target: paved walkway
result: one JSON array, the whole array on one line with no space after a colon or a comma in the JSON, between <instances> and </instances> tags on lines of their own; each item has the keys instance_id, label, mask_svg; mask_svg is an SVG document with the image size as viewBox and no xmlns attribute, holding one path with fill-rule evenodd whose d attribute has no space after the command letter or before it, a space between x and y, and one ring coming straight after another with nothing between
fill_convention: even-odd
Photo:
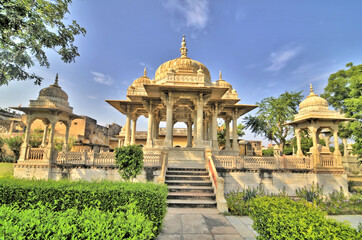
<instances>
[{"instance_id":1,"label":"paved walkway","mask_svg":"<svg viewBox=\"0 0 362 240\"><path fill-rule=\"evenodd\" d=\"M189 240L193 239L202 240L252 240L256 239L257 234L252 227L252 220L246 216L225 216L219 213L216 209L198 208L169 208L164 221L164 226L157 240ZM362 223L362 215L339 215L335 216L328 216L341 222L347 221L352 224L350 225L357 229L359 223Z\"/></svg>"},{"instance_id":2,"label":"paved walkway","mask_svg":"<svg viewBox=\"0 0 362 240\"><path fill-rule=\"evenodd\" d=\"M164 223L164 226L160 234L157 239L160 240L195 240L193 239L202 240L249 240L256 239L255 233L251 226L251 219L246 217L240 217L228 216L226 217L218 212L217 209L197 208L168 208ZM246 219L247 223L242 222ZM239 218L243 218L240 221Z\"/></svg>"}]
</instances>

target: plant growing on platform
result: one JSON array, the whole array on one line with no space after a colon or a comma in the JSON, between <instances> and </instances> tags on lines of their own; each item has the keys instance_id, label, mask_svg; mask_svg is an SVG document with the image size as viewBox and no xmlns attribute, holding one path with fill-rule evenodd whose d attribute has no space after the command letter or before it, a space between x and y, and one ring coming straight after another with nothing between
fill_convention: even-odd
<instances>
[{"instance_id":1,"label":"plant growing on platform","mask_svg":"<svg viewBox=\"0 0 362 240\"><path fill-rule=\"evenodd\" d=\"M296 195L301 198L306 200L307 201L315 204L316 205L320 205L323 201L323 187L320 187L318 183L316 184L313 183L310 189L309 189L305 186L304 188L300 188L296 189Z\"/></svg>"},{"instance_id":2,"label":"plant growing on platform","mask_svg":"<svg viewBox=\"0 0 362 240\"><path fill-rule=\"evenodd\" d=\"M247 187L240 191L241 190L232 191L227 194L226 194L225 198L227 202L230 213L236 215L247 215L249 206L251 200L258 197L265 196L265 191L260 187L255 188L251 188Z\"/></svg>"},{"instance_id":3,"label":"plant growing on platform","mask_svg":"<svg viewBox=\"0 0 362 240\"><path fill-rule=\"evenodd\" d=\"M116 164L118 168L119 173L121 174L122 178L128 181L129 180L136 177L138 175L142 172L143 166L143 154L142 147L135 145L131 145L115 149L115 154Z\"/></svg>"},{"instance_id":4,"label":"plant growing on platform","mask_svg":"<svg viewBox=\"0 0 362 240\"><path fill-rule=\"evenodd\" d=\"M12 137L5 139L5 141L8 146L13 152L15 154L16 160L19 159L20 153L20 149L23 142L23 137L21 136L14 136L16 137Z\"/></svg>"}]
</instances>

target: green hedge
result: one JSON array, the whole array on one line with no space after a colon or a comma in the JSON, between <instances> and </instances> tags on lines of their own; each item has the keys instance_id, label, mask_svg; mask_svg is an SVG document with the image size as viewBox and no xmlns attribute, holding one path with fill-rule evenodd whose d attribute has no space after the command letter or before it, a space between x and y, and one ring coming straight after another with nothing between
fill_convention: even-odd
<instances>
[{"instance_id":1,"label":"green hedge","mask_svg":"<svg viewBox=\"0 0 362 240\"><path fill-rule=\"evenodd\" d=\"M146 218L154 223L156 228L155 233L161 230L162 224L166 211L167 186L158 184L148 183L114 182L107 181L93 182L77 181L73 182L69 181L35 180L25 180L2 178L0 181L0 205L9 204L16 204L23 209L35 208L39 205L46 205L54 211L62 211L73 208L79 210L87 208L98 208L102 211L113 211L120 206L124 206L130 203L136 202L136 210L145 215Z\"/></svg>"},{"instance_id":2,"label":"green hedge","mask_svg":"<svg viewBox=\"0 0 362 240\"><path fill-rule=\"evenodd\" d=\"M350 239L362 239L362 232L358 232L345 223L339 223L334 220L325 218L325 213L304 200L296 202L287 198L279 197L261 197L253 200L249 206L249 214L254 222L253 227L259 234L258 239L341 239L345 240Z\"/></svg>"},{"instance_id":3,"label":"green hedge","mask_svg":"<svg viewBox=\"0 0 362 240\"><path fill-rule=\"evenodd\" d=\"M151 239L155 236L152 231L153 225L151 221L147 220L143 214L139 213L135 210L135 204L122 208L122 211L109 212L105 212L98 209L86 208L81 211L75 209L71 209L57 212L43 206L36 209L20 209L4 205L0 207L0 238L7 239L87 239Z\"/></svg>"}]
</instances>

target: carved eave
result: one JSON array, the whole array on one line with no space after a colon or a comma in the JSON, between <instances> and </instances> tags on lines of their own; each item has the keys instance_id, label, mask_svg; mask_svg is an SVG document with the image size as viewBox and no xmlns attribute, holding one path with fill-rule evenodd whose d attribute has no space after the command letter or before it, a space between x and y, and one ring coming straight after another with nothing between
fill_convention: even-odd
<instances>
[{"instance_id":1,"label":"carved eave","mask_svg":"<svg viewBox=\"0 0 362 240\"><path fill-rule=\"evenodd\" d=\"M310 113L312 114L307 114L301 118L298 118L293 121L283 124L286 125L295 125L300 124L304 122L309 122L313 120L324 121L335 121L336 123L340 123L346 121L351 121L355 120L354 118L336 117L330 116L326 116Z\"/></svg>"},{"instance_id":2,"label":"carved eave","mask_svg":"<svg viewBox=\"0 0 362 240\"><path fill-rule=\"evenodd\" d=\"M220 117L227 116L231 116L232 113L236 110L237 110L238 114L237 118L249 112L258 107L258 105L237 104L234 105L224 105L223 110L221 111L219 115Z\"/></svg>"},{"instance_id":3,"label":"carved eave","mask_svg":"<svg viewBox=\"0 0 362 240\"><path fill-rule=\"evenodd\" d=\"M134 102L126 100L104 100L120 112L125 115L127 115L127 106L129 106L131 114L135 114L139 116L142 115L147 116L148 114L142 102Z\"/></svg>"},{"instance_id":4,"label":"carved eave","mask_svg":"<svg viewBox=\"0 0 362 240\"><path fill-rule=\"evenodd\" d=\"M54 107L45 108L39 107L41 108L29 107L9 107L12 109L24 112L24 113L29 115L34 114L49 114L54 115L61 116L61 115L69 117L71 119L81 118L81 117L73 113L60 108Z\"/></svg>"},{"instance_id":5,"label":"carved eave","mask_svg":"<svg viewBox=\"0 0 362 240\"><path fill-rule=\"evenodd\" d=\"M210 99L210 100L219 99L227 92L228 88L209 86L177 86L173 85L153 84L145 84L144 87L147 93L148 97L155 98L160 98L162 93L167 91L174 92L184 92L191 93L202 92L206 94L211 94Z\"/></svg>"}]
</instances>

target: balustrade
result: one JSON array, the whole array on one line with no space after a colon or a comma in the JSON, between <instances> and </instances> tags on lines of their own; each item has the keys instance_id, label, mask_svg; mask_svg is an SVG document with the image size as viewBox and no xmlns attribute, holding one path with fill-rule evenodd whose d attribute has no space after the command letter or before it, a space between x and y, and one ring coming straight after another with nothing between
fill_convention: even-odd
<instances>
[{"instance_id":1,"label":"balustrade","mask_svg":"<svg viewBox=\"0 0 362 240\"><path fill-rule=\"evenodd\" d=\"M215 160L214 161L216 168L231 169L263 169L276 170L280 169L297 170L302 170L313 169L313 165L309 157L305 157L301 158L294 156L273 157L251 156L214 156Z\"/></svg>"},{"instance_id":2,"label":"balustrade","mask_svg":"<svg viewBox=\"0 0 362 240\"><path fill-rule=\"evenodd\" d=\"M28 156L28 160L42 160L44 155L44 149L40 148L30 148L29 151Z\"/></svg>"}]
</instances>

